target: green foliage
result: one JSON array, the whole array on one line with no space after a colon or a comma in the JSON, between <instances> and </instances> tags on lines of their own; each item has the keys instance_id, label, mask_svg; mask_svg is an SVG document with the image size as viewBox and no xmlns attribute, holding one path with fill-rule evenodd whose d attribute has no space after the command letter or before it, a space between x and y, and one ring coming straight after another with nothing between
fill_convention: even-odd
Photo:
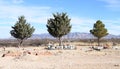
<instances>
[{"instance_id":1,"label":"green foliage","mask_svg":"<svg viewBox=\"0 0 120 69\"><path fill-rule=\"evenodd\" d=\"M18 20L14 26L12 26L13 31L12 29L10 32L10 34L14 37L18 39L19 43L20 46L23 42L23 40L25 40L30 37L31 37L34 31L35 31L34 27L31 27L29 23L27 23L25 17L24 16L20 16L18 19Z\"/></svg>"},{"instance_id":2,"label":"green foliage","mask_svg":"<svg viewBox=\"0 0 120 69\"><path fill-rule=\"evenodd\" d=\"M72 25L71 27L70 22L71 19L69 19L67 14L65 13L55 13L57 14L53 14L53 17L55 18L52 18L48 19L47 24L48 25L46 25L48 29L47 29L50 34L51 35L56 38L59 38L59 45L61 45L61 37L69 33L71 29Z\"/></svg>"},{"instance_id":3,"label":"green foliage","mask_svg":"<svg viewBox=\"0 0 120 69\"><path fill-rule=\"evenodd\" d=\"M97 21L96 22L94 25L92 30L90 30L90 33L94 35L94 36L98 38L98 45L100 45L99 41L100 41L101 38L107 35L108 35L107 30L105 27L106 26L102 23L103 22L99 20Z\"/></svg>"}]
</instances>

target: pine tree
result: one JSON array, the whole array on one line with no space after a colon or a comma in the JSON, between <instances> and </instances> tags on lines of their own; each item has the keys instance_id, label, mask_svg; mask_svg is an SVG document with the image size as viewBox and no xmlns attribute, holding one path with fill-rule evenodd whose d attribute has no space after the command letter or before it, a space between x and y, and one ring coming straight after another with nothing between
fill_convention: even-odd
<instances>
[{"instance_id":1,"label":"pine tree","mask_svg":"<svg viewBox=\"0 0 120 69\"><path fill-rule=\"evenodd\" d=\"M25 17L24 16L20 16L18 19L18 20L14 26L12 26L13 31L12 29L10 32L10 34L18 40L19 44L18 46L21 46L23 42L23 41L32 36L32 35L35 30L33 26L32 28L28 22L27 24Z\"/></svg>"},{"instance_id":2,"label":"pine tree","mask_svg":"<svg viewBox=\"0 0 120 69\"><path fill-rule=\"evenodd\" d=\"M106 26L102 23L103 22L99 20L97 21L96 22L94 25L92 30L90 30L90 33L94 35L96 38L97 36L98 46L100 46L100 39L105 36L108 35L107 30L105 27Z\"/></svg>"},{"instance_id":3,"label":"pine tree","mask_svg":"<svg viewBox=\"0 0 120 69\"><path fill-rule=\"evenodd\" d=\"M72 19L69 19L67 14L65 13L55 13L57 14L53 14L53 17L55 18L52 18L48 19L47 23L46 27L47 25L47 29L51 36L52 35L54 37L59 39L59 45L60 47L62 45L62 41L61 40L62 36L67 35L70 31L72 26L70 24L70 20Z\"/></svg>"}]
</instances>

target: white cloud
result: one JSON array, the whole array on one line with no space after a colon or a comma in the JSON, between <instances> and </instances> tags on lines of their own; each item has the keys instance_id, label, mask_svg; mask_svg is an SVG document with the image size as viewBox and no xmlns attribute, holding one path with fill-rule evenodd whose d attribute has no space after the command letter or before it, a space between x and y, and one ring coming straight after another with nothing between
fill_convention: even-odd
<instances>
[{"instance_id":1,"label":"white cloud","mask_svg":"<svg viewBox=\"0 0 120 69\"><path fill-rule=\"evenodd\" d=\"M107 3L106 4L105 8L106 6L107 8L112 10L115 11L120 11L119 8L120 10L120 0L97 0L100 1Z\"/></svg>"},{"instance_id":2,"label":"white cloud","mask_svg":"<svg viewBox=\"0 0 120 69\"><path fill-rule=\"evenodd\" d=\"M73 16L71 19L71 23L74 24L83 24L94 23L95 20L89 18L85 18L75 17Z\"/></svg>"},{"instance_id":3,"label":"white cloud","mask_svg":"<svg viewBox=\"0 0 120 69\"><path fill-rule=\"evenodd\" d=\"M0 6L1 9L0 10L1 11L0 15L4 15L4 17L6 17L10 18L17 17L21 15L24 15L28 17L33 17L31 16L35 17L39 17L48 15L49 12L46 11L50 10L50 7L31 7L27 6L29 7L21 6Z\"/></svg>"},{"instance_id":4,"label":"white cloud","mask_svg":"<svg viewBox=\"0 0 120 69\"><path fill-rule=\"evenodd\" d=\"M19 4L25 2L22 0L11 0L14 2L12 3Z\"/></svg>"},{"instance_id":5,"label":"white cloud","mask_svg":"<svg viewBox=\"0 0 120 69\"><path fill-rule=\"evenodd\" d=\"M0 0L0 4L19 4L24 3L24 0Z\"/></svg>"},{"instance_id":6,"label":"white cloud","mask_svg":"<svg viewBox=\"0 0 120 69\"><path fill-rule=\"evenodd\" d=\"M74 24L81 24L82 23L82 19L78 17L72 17L71 19L71 23Z\"/></svg>"},{"instance_id":7,"label":"white cloud","mask_svg":"<svg viewBox=\"0 0 120 69\"><path fill-rule=\"evenodd\" d=\"M94 19L86 18L74 17L74 15L71 19L72 28L71 32L85 32L89 33L89 31L92 27L95 22L95 20Z\"/></svg>"},{"instance_id":8,"label":"white cloud","mask_svg":"<svg viewBox=\"0 0 120 69\"><path fill-rule=\"evenodd\" d=\"M120 0L100 0L98 1L102 1L108 4L109 5L114 5L112 6L117 5L115 6L119 5L120 7L119 3L120 5Z\"/></svg>"},{"instance_id":9,"label":"white cloud","mask_svg":"<svg viewBox=\"0 0 120 69\"><path fill-rule=\"evenodd\" d=\"M19 16L23 15L25 16L28 23L31 23L31 26L34 26L36 29L37 30L33 33L38 33L38 34L42 32L43 31L45 30L41 29L40 31L38 27L37 29L37 25L41 24L40 23L44 24L42 23L46 23L47 17L49 17L51 13L50 14L51 10L51 7L45 6L27 6L16 4L11 3L13 2L17 3L21 3L24 1L22 0L0 0L0 29L2 29L0 32L0 34L5 34L0 36L1 39L4 35L4 37L8 37L9 36L10 38L10 34L9 33L12 25L13 26L15 24L18 19ZM12 2L9 2L10 1Z\"/></svg>"},{"instance_id":10,"label":"white cloud","mask_svg":"<svg viewBox=\"0 0 120 69\"><path fill-rule=\"evenodd\" d=\"M37 19L41 19L45 20L45 17L49 16L51 9L51 7L45 7L47 6L43 7L45 6L41 7L35 6L30 6L16 5L7 4L3 3L4 4L0 4L0 9L1 7L0 12L0 17L1 15L0 19L8 19L6 18L10 19L15 20L19 17L17 16L25 15L26 19L27 18L33 19L30 21L33 21ZM44 20L43 22L45 22Z\"/></svg>"}]
</instances>

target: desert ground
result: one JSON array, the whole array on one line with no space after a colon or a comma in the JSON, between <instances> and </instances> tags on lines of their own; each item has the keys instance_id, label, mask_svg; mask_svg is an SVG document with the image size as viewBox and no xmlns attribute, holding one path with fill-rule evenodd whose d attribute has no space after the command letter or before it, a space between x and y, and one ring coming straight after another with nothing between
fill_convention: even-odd
<instances>
[{"instance_id":1,"label":"desert ground","mask_svg":"<svg viewBox=\"0 0 120 69\"><path fill-rule=\"evenodd\" d=\"M13 47L9 47L5 48L5 51L1 46L0 51L0 69L120 69L120 49L112 49L114 48L105 49L100 51L92 50L87 46L77 46L77 49L75 50L48 50L44 49L45 47L24 47L19 48Z\"/></svg>"}]
</instances>

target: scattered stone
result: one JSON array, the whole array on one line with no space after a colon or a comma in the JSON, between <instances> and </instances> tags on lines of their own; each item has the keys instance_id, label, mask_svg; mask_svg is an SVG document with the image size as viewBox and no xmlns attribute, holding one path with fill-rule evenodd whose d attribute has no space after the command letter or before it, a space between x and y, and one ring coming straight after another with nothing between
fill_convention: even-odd
<instances>
[{"instance_id":1,"label":"scattered stone","mask_svg":"<svg viewBox=\"0 0 120 69\"><path fill-rule=\"evenodd\" d=\"M92 49L99 51L105 48L102 46L96 46L91 48L94 48Z\"/></svg>"},{"instance_id":2,"label":"scattered stone","mask_svg":"<svg viewBox=\"0 0 120 69\"><path fill-rule=\"evenodd\" d=\"M60 49L60 46L57 46L54 48L59 49Z\"/></svg>"},{"instance_id":3,"label":"scattered stone","mask_svg":"<svg viewBox=\"0 0 120 69\"><path fill-rule=\"evenodd\" d=\"M48 50L51 50L51 47L53 46L49 45L48 46Z\"/></svg>"},{"instance_id":4,"label":"scattered stone","mask_svg":"<svg viewBox=\"0 0 120 69\"><path fill-rule=\"evenodd\" d=\"M62 50L63 48L63 46L56 46L55 49Z\"/></svg>"},{"instance_id":5,"label":"scattered stone","mask_svg":"<svg viewBox=\"0 0 120 69\"><path fill-rule=\"evenodd\" d=\"M113 66L118 67L119 67L119 64L116 64Z\"/></svg>"},{"instance_id":6,"label":"scattered stone","mask_svg":"<svg viewBox=\"0 0 120 69\"><path fill-rule=\"evenodd\" d=\"M2 57L5 57L6 54L3 54Z\"/></svg>"},{"instance_id":7,"label":"scattered stone","mask_svg":"<svg viewBox=\"0 0 120 69\"><path fill-rule=\"evenodd\" d=\"M39 53L34 54L37 56L38 54Z\"/></svg>"},{"instance_id":8,"label":"scattered stone","mask_svg":"<svg viewBox=\"0 0 120 69\"><path fill-rule=\"evenodd\" d=\"M63 46L64 49L67 49L69 47L67 46Z\"/></svg>"},{"instance_id":9,"label":"scattered stone","mask_svg":"<svg viewBox=\"0 0 120 69\"><path fill-rule=\"evenodd\" d=\"M30 54L32 53L28 51L28 54Z\"/></svg>"},{"instance_id":10,"label":"scattered stone","mask_svg":"<svg viewBox=\"0 0 120 69\"><path fill-rule=\"evenodd\" d=\"M51 50L55 50L55 47L53 46L52 45Z\"/></svg>"},{"instance_id":11,"label":"scattered stone","mask_svg":"<svg viewBox=\"0 0 120 69\"><path fill-rule=\"evenodd\" d=\"M71 46L73 45L67 46L51 46L49 45L47 49L50 50L75 50L76 48L76 46Z\"/></svg>"},{"instance_id":12,"label":"scattered stone","mask_svg":"<svg viewBox=\"0 0 120 69\"><path fill-rule=\"evenodd\" d=\"M12 52L10 51L6 52L8 53Z\"/></svg>"}]
</instances>

